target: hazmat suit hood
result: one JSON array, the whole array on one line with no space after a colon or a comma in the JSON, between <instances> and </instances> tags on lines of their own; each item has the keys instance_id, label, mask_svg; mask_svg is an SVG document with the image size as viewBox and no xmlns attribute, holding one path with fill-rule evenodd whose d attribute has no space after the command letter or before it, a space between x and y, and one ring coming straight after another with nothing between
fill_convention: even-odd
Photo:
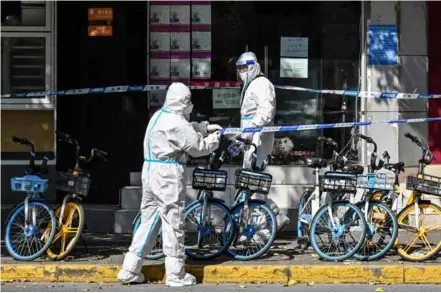
<instances>
[{"instance_id":1,"label":"hazmat suit hood","mask_svg":"<svg viewBox=\"0 0 441 293\"><path fill-rule=\"evenodd\" d=\"M187 86L182 83L172 83L169 87L167 91L165 100L163 108L165 108L177 114L182 115L188 119L189 116L193 109L193 105L191 101L191 94L190 90Z\"/></svg>"},{"instance_id":2,"label":"hazmat suit hood","mask_svg":"<svg viewBox=\"0 0 441 293\"><path fill-rule=\"evenodd\" d=\"M261 68L259 63L258 63L256 55L252 52L246 52L239 56L239 57L236 63L236 66L239 72L240 79L244 82L244 86L245 85L249 83L260 74L261 74ZM246 71L241 71L240 68L244 69L246 66Z\"/></svg>"}]
</instances>

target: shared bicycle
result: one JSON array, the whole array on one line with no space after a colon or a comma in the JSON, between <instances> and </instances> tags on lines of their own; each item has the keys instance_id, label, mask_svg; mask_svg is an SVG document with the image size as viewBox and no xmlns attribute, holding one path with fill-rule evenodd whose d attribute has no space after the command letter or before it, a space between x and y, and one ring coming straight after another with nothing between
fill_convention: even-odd
<instances>
[{"instance_id":1,"label":"shared bicycle","mask_svg":"<svg viewBox=\"0 0 441 293\"><path fill-rule=\"evenodd\" d=\"M35 163L36 156L34 144L25 138L12 137L12 141L30 147L30 165L26 168L24 177L15 177L10 180L12 192L23 192L27 194L24 202L15 207L9 216L6 222L6 229L5 242L8 253L17 260L26 261L34 260L42 255L49 247L56 232L55 227L56 219L51 207L44 203L44 194L47 189L49 180L43 177L48 174L47 161L54 158L53 152L47 153L43 158L42 163L39 167Z\"/></svg>"},{"instance_id":2,"label":"shared bicycle","mask_svg":"<svg viewBox=\"0 0 441 293\"><path fill-rule=\"evenodd\" d=\"M61 171L57 172L57 181L56 188L67 193L64 197L61 205L55 210L56 223L49 224L49 228L56 227L56 235L52 240L48 238L47 241L50 240L51 244L47 251L48 257L52 260L62 260L71 253L80 239L85 243L82 235L85 224L85 216L84 209L81 203L83 198L87 196L91 185L91 174L82 169L97 157L101 158L105 161L108 154L104 151L94 148L90 152L89 158L80 155L80 146L77 140L73 138L68 134L57 131L56 134L59 142L65 142L71 145L75 146L75 164L74 168L65 172Z\"/></svg>"},{"instance_id":3,"label":"shared bicycle","mask_svg":"<svg viewBox=\"0 0 441 293\"><path fill-rule=\"evenodd\" d=\"M318 142L323 142L328 146L333 148L333 156L331 160L312 157L303 159L305 164L312 169L315 180L314 188L309 188L305 190L300 199L297 231L299 244L302 249L306 249L310 243L314 250L320 258L330 261L342 261L354 256L363 245L367 230L366 220L360 208L342 197L346 194L355 194L357 190L356 186L358 173L362 172L362 167L358 165L347 165L347 160L336 152L338 144L330 138L319 137ZM320 171L328 167L328 163L334 169L341 169L345 171L330 170L320 177Z\"/></svg>"}]
</instances>

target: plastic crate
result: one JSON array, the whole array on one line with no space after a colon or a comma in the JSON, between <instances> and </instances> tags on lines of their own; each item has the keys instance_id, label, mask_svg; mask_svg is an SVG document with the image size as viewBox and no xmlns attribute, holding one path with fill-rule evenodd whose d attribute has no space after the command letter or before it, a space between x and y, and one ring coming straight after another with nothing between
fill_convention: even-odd
<instances>
[{"instance_id":1,"label":"plastic crate","mask_svg":"<svg viewBox=\"0 0 441 293\"><path fill-rule=\"evenodd\" d=\"M380 173L369 173L367 174L362 174L358 175L357 180L357 187L360 188L374 190L381 190L390 191L394 190L395 176L394 174Z\"/></svg>"},{"instance_id":2,"label":"plastic crate","mask_svg":"<svg viewBox=\"0 0 441 293\"><path fill-rule=\"evenodd\" d=\"M57 172L57 182L56 189L59 190L64 191L71 194L75 194L85 196L87 196L90 188L91 183L91 179L86 176L82 176L74 175L70 172Z\"/></svg>"},{"instance_id":3,"label":"plastic crate","mask_svg":"<svg viewBox=\"0 0 441 293\"><path fill-rule=\"evenodd\" d=\"M438 177L430 175L424 174L425 175L421 174L417 176L419 177L412 176L408 176L406 182L406 187L408 190L417 191L422 193L427 194L438 196L441 196L441 177Z\"/></svg>"},{"instance_id":4,"label":"plastic crate","mask_svg":"<svg viewBox=\"0 0 441 293\"><path fill-rule=\"evenodd\" d=\"M202 190L221 191L225 191L227 183L227 172L222 170L215 170L195 168L193 172L193 181L192 185L193 189Z\"/></svg>"},{"instance_id":5,"label":"plastic crate","mask_svg":"<svg viewBox=\"0 0 441 293\"><path fill-rule=\"evenodd\" d=\"M20 177L15 177L10 179L11 187L12 191L15 192L40 193L44 193L46 190L48 185L48 181L47 179L43 179L35 175L26 175L28 176Z\"/></svg>"},{"instance_id":6,"label":"plastic crate","mask_svg":"<svg viewBox=\"0 0 441 293\"><path fill-rule=\"evenodd\" d=\"M325 192L337 192L356 193L357 189L357 175L352 173L340 172L326 172L322 178L321 183L321 190Z\"/></svg>"},{"instance_id":7,"label":"plastic crate","mask_svg":"<svg viewBox=\"0 0 441 293\"><path fill-rule=\"evenodd\" d=\"M246 169L240 169L236 170L236 177L235 188L238 189L248 190L249 191L258 193L267 194L269 193L272 181L272 175L265 173L256 172Z\"/></svg>"}]
</instances>

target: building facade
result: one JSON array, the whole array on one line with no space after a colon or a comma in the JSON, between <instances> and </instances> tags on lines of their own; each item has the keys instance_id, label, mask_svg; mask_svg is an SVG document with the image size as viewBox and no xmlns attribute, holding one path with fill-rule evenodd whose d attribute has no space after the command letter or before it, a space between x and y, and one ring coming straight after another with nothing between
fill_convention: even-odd
<instances>
[{"instance_id":1,"label":"building facade","mask_svg":"<svg viewBox=\"0 0 441 293\"><path fill-rule=\"evenodd\" d=\"M14 92L36 92L58 89L71 89L121 85L168 84L174 80L202 84L217 82L223 84L236 82L235 59L247 50L255 52L265 74L275 85L288 85L319 89L352 89L357 90L441 93L441 45L438 27L441 9L438 2L295 2L296 9L286 9L284 2L208 2L53 2L18 1L2 3L2 94ZM71 167L74 153L68 146L56 143L54 129L71 134L79 140L85 154L93 147L109 151L108 163L98 162L90 166L93 182L90 194L84 201L90 210L100 211L111 221L116 218L124 226L136 213L138 202L123 204L125 193L119 189L137 183L135 178L142 165L142 142L149 117L160 107L165 92L156 92L119 93L21 99L2 99L2 182L21 175L28 156L26 148L12 143L11 135L26 136L34 142L39 152L56 151L58 160L52 162L49 177L55 179L55 169L64 170ZM348 122L359 120L379 120L441 116L441 102L436 100L400 101L369 100L277 89L276 125ZM312 184L311 170L301 164L299 156L329 156L331 152L316 145L316 136L323 135L331 137L343 147L351 135L350 129L276 133L278 140L274 154L276 161L267 169L274 177L271 196L283 211L295 219L300 196L305 187ZM393 161L402 160L414 171L420 151L404 137L404 132L411 132L428 142L441 163L441 123L393 126L378 125L359 130L377 140L380 151L388 150ZM221 125L226 126L238 113L238 89L207 89L192 91L196 112L218 118ZM369 65L369 28L373 25L397 25L397 65ZM18 203L24 197L11 194L8 184L2 184L2 208ZM234 195L233 178L226 194L219 195L230 204ZM90 227L93 231L126 230L113 225ZM53 203L60 202L61 196L52 188L46 198ZM361 148L357 158L366 165L369 149ZM232 175L240 162L239 157L224 168ZM189 171L204 160L191 159L188 166ZM102 17L90 17L97 12L103 13ZM189 199L195 196L189 187ZM288 230L293 230L295 225L293 220Z\"/></svg>"}]
</instances>

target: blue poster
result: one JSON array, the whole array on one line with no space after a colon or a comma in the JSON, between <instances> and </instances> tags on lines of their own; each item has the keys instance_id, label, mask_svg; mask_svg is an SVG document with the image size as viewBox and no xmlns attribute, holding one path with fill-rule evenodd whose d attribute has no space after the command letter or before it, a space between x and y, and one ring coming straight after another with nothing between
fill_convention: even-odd
<instances>
[{"instance_id":1,"label":"blue poster","mask_svg":"<svg viewBox=\"0 0 441 293\"><path fill-rule=\"evenodd\" d=\"M369 65L398 65L398 33L396 25L369 25Z\"/></svg>"}]
</instances>

